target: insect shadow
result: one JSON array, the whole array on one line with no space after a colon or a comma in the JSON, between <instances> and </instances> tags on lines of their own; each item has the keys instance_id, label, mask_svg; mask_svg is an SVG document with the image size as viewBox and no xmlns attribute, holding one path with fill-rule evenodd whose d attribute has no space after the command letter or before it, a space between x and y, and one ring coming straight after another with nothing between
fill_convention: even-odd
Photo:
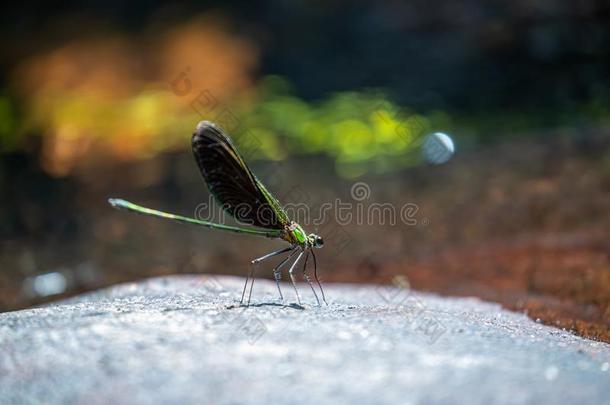
<instances>
[{"instance_id":1,"label":"insect shadow","mask_svg":"<svg viewBox=\"0 0 610 405\"><path fill-rule=\"evenodd\" d=\"M290 308L300 310L305 310L305 307L296 303L285 304L269 302L264 302L262 303L252 303L248 305L238 304L232 304L227 306L226 309L234 309L252 307L271 307Z\"/></svg>"}]
</instances>

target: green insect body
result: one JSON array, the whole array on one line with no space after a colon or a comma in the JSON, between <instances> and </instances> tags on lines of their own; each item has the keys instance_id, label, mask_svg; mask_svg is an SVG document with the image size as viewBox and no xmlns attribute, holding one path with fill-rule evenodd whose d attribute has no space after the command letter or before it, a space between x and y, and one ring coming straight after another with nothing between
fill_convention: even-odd
<instances>
[{"instance_id":1,"label":"green insect body","mask_svg":"<svg viewBox=\"0 0 610 405\"><path fill-rule=\"evenodd\" d=\"M315 234L307 234L301 226L290 219L279 202L256 177L248 167L230 138L224 132L221 128L210 122L202 121L197 126L192 138L193 154L210 192L225 210L239 221L253 226L255 228L219 224L164 212L140 206L124 200L112 198L108 200L113 207L147 215L231 232L282 239L289 243L290 247L270 253L252 261L253 266L244 286L241 301L243 303L248 280L252 278L248 300L249 305L253 285L254 265L277 255L288 253L287 257L276 266L273 271L281 299L283 300L279 282L282 266L288 264L292 258L296 256L289 269L291 280L300 305L300 301L293 271L304 256L303 274L310 286L319 305L318 296L306 271L308 256L312 254L314 265L314 276L326 304L325 296L317 275L317 263L313 248L321 248L324 243L322 238ZM244 204L250 209L242 210ZM268 214L262 217L261 212Z\"/></svg>"}]
</instances>

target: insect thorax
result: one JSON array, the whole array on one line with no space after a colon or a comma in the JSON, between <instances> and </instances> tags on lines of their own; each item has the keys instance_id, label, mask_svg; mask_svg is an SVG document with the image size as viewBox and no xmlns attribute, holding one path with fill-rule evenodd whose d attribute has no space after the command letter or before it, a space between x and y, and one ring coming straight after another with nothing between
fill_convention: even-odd
<instances>
[{"instance_id":1,"label":"insect thorax","mask_svg":"<svg viewBox=\"0 0 610 405\"><path fill-rule=\"evenodd\" d=\"M290 243L297 245L301 245L302 246L307 245L308 241L307 235L301 226L297 223L293 221L285 227L284 232L285 232L284 239Z\"/></svg>"}]
</instances>

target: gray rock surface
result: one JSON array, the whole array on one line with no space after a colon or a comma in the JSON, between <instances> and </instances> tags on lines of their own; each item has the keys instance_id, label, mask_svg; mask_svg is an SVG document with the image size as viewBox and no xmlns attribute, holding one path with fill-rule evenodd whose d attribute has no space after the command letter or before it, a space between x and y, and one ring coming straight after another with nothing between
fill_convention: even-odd
<instances>
[{"instance_id":1,"label":"gray rock surface","mask_svg":"<svg viewBox=\"0 0 610 405\"><path fill-rule=\"evenodd\" d=\"M307 284L299 286L305 308L277 305L277 290L273 282L257 280L250 309L237 306L244 279L225 277L186 277L159 278L115 287L46 307L0 314L0 403L105 404L272 403L484 403L610 403L610 345L579 338L566 332L538 324L527 317L475 299L443 298L402 289L371 286L327 285L325 290L330 306L317 307ZM284 295L292 301L294 292L288 285L283 287Z\"/></svg>"}]
</instances>

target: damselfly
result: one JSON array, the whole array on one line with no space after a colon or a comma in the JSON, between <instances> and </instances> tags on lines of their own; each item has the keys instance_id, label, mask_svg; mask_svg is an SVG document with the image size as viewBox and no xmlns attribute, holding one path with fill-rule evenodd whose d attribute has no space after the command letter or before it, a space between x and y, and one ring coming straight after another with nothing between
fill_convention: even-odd
<instances>
[{"instance_id":1,"label":"damselfly","mask_svg":"<svg viewBox=\"0 0 610 405\"><path fill-rule=\"evenodd\" d=\"M202 121L197 126L192 138L192 148L195 159L211 193L226 212L242 223L253 226L247 227L225 225L172 214L140 206L124 200L112 198L108 200L113 207L127 210L142 214L210 228L244 234L283 239L291 245L283 249L269 253L251 261L251 267L245 282L240 303L243 304L249 281L248 306L251 300L255 270L261 262L282 254L287 256L272 270L282 302L283 296L280 287L281 272L283 267L291 263L288 271L299 305L301 305L294 274L298 264L304 259L302 270L304 276L312 290L319 306L320 302L313 284L307 272L307 264L310 254L313 259L315 280L319 288L323 301L327 303L317 273L317 262L313 248L321 248L324 243L322 237L312 233L308 235L301 226L290 219L278 200L273 196L251 171L228 135L219 127L209 121Z\"/></svg>"}]
</instances>

